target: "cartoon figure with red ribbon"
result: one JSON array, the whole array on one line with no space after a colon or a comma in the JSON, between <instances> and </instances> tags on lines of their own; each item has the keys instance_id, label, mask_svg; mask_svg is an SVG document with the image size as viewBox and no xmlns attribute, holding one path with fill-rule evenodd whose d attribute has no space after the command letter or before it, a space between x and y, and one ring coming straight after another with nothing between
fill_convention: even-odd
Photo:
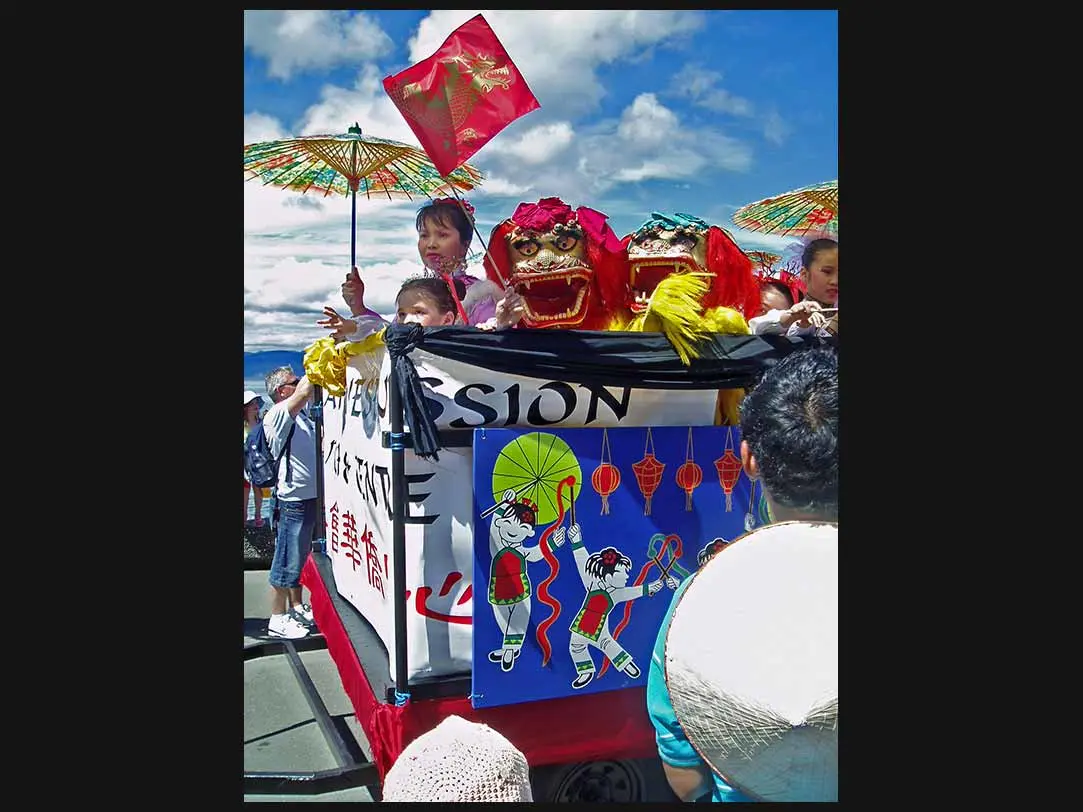
<instances>
[{"instance_id":1,"label":"cartoon figure with red ribbon","mask_svg":"<svg viewBox=\"0 0 1083 812\"><path fill-rule=\"evenodd\" d=\"M537 507L525 498L517 502L515 490L507 489L503 495L503 500L492 509L495 514L490 527L490 550L492 557L488 593L488 599L503 637L502 647L489 653L490 662L499 663L503 672L511 671L515 661L520 655L530 616L531 583L527 571L527 564L543 560L543 551L540 544L530 547L523 547L524 540L534 537L537 518Z\"/></svg>"},{"instance_id":2,"label":"cartoon figure with red ribbon","mask_svg":"<svg viewBox=\"0 0 1083 812\"><path fill-rule=\"evenodd\" d=\"M591 555L583 546L581 530L576 522L567 530L579 574L587 591L581 607L570 627L569 651L577 672L571 688L582 689L593 680L596 668L588 647L592 646L598 649L613 663L614 667L634 679L642 674L630 655L609 633L609 615L616 604L656 594L664 585L676 590L678 583L671 575L640 586L627 586L632 563L629 558L614 547L608 547ZM554 542L558 547L564 543L564 527L559 527L554 536Z\"/></svg>"}]
</instances>

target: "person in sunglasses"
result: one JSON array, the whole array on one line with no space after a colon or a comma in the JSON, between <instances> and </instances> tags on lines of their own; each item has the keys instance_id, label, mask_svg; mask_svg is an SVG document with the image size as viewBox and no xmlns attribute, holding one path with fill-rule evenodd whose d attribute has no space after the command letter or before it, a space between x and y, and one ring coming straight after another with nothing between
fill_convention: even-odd
<instances>
[{"instance_id":1,"label":"person in sunglasses","mask_svg":"<svg viewBox=\"0 0 1083 812\"><path fill-rule=\"evenodd\" d=\"M265 378L267 392L274 404L263 418L264 432L273 457L281 460L278 471L276 544L269 577L272 594L268 632L269 636L295 639L307 636L315 627L310 606L302 602L301 569L310 552L317 519L316 467L317 463L315 423L310 413L313 387L306 377L298 377L289 365L271 371Z\"/></svg>"}]
</instances>

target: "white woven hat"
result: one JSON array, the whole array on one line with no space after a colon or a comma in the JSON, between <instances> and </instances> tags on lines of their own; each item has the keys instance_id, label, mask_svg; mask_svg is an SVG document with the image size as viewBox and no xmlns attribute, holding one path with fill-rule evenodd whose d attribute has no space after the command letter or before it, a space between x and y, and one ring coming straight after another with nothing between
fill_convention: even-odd
<instances>
[{"instance_id":1,"label":"white woven hat","mask_svg":"<svg viewBox=\"0 0 1083 812\"><path fill-rule=\"evenodd\" d=\"M243 405L246 405L252 401L258 399L262 406L263 398L255 392L251 390L244 390L244 396Z\"/></svg>"},{"instance_id":2,"label":"white woven hat","mask_svg":"<svg viewBox=\"0 0 1083 812\"><path fill-rule=\"evenodd\" d=\"M676 606L665 643L665 675L675 715L688 740L713 770L745 794L763 801L838 801L838 526L832 523L785 522L757 529L724 548L697 573Z\"/></svg>"},{"instance_id":3,"label":"white woven hat","mask_svg":"<svg viewBox=\"0 0 1083 812\"><path fill-rule=\"evenodd\" d=\"M485 725L471 722L457 716L449 716L433 729L423 734L407 745L386 775L383 786L383 800L391 802L408 801L480 802L489 801L532 801L528 764L524 755L500 733Z\"/></svg>"}]
</instances>

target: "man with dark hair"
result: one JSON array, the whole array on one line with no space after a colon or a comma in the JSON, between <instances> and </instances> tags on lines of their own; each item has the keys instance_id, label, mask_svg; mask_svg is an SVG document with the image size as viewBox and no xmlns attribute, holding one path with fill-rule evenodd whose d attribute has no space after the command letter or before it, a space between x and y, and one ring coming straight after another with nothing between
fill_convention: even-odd
<instances>
[{"instance_id":1,"label":"man with dark hair","mask_svg":"<svg viewBox=\"0 0 1083 812\"><path fill-rule=\"evenodd\" d=\"M792 352L766 373L757 387L746 396L740 406L742 465L748 477L760 477L772 522L797 521L838 521L838 356L832 349L812 349ZM659 630L649 669L647 695L648 712L656 730L656 741L666 777L675 794L683 800L695 800L708 795L715 802L754 800L728 785L722 777L710 771L686 737L675 716L665 680L664 658L666 637L674 609L696 573L692 574L676 591Z\"/></svg>"},{"instance_id":2,"label":"man with dark hair","mask_svg":"<svg viewBox=\"0 0 1083 812\"><path fill-rule=\"evenodd\" d=\"M827 348L794 352L781 360L741 402L741 458L744 469L750 478L760 477L773 521L838 521L838 360L836 351Z\"/></svg>"}]
</instances>

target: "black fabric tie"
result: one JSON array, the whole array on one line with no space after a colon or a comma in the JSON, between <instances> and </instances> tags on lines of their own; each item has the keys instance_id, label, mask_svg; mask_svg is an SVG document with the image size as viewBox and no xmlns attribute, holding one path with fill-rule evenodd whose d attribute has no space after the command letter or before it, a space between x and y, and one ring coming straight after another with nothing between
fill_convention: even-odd
<instances>
[{"instance_id":1,"label":"black fabric tie","mask_svg":"<svg viewBox=\"0 0 1083 812\"><path fill-rule=\"evenodd\" d=\"M439 441L437 429L426 408L422 385L409 353L416 348L424 337L424 328L417 324L390 325L385 332L385 344L395 370L398 388L403 408L405 422L410 429L414 453L420 458L438 461Z\"/></svg>"}]
</instances>

